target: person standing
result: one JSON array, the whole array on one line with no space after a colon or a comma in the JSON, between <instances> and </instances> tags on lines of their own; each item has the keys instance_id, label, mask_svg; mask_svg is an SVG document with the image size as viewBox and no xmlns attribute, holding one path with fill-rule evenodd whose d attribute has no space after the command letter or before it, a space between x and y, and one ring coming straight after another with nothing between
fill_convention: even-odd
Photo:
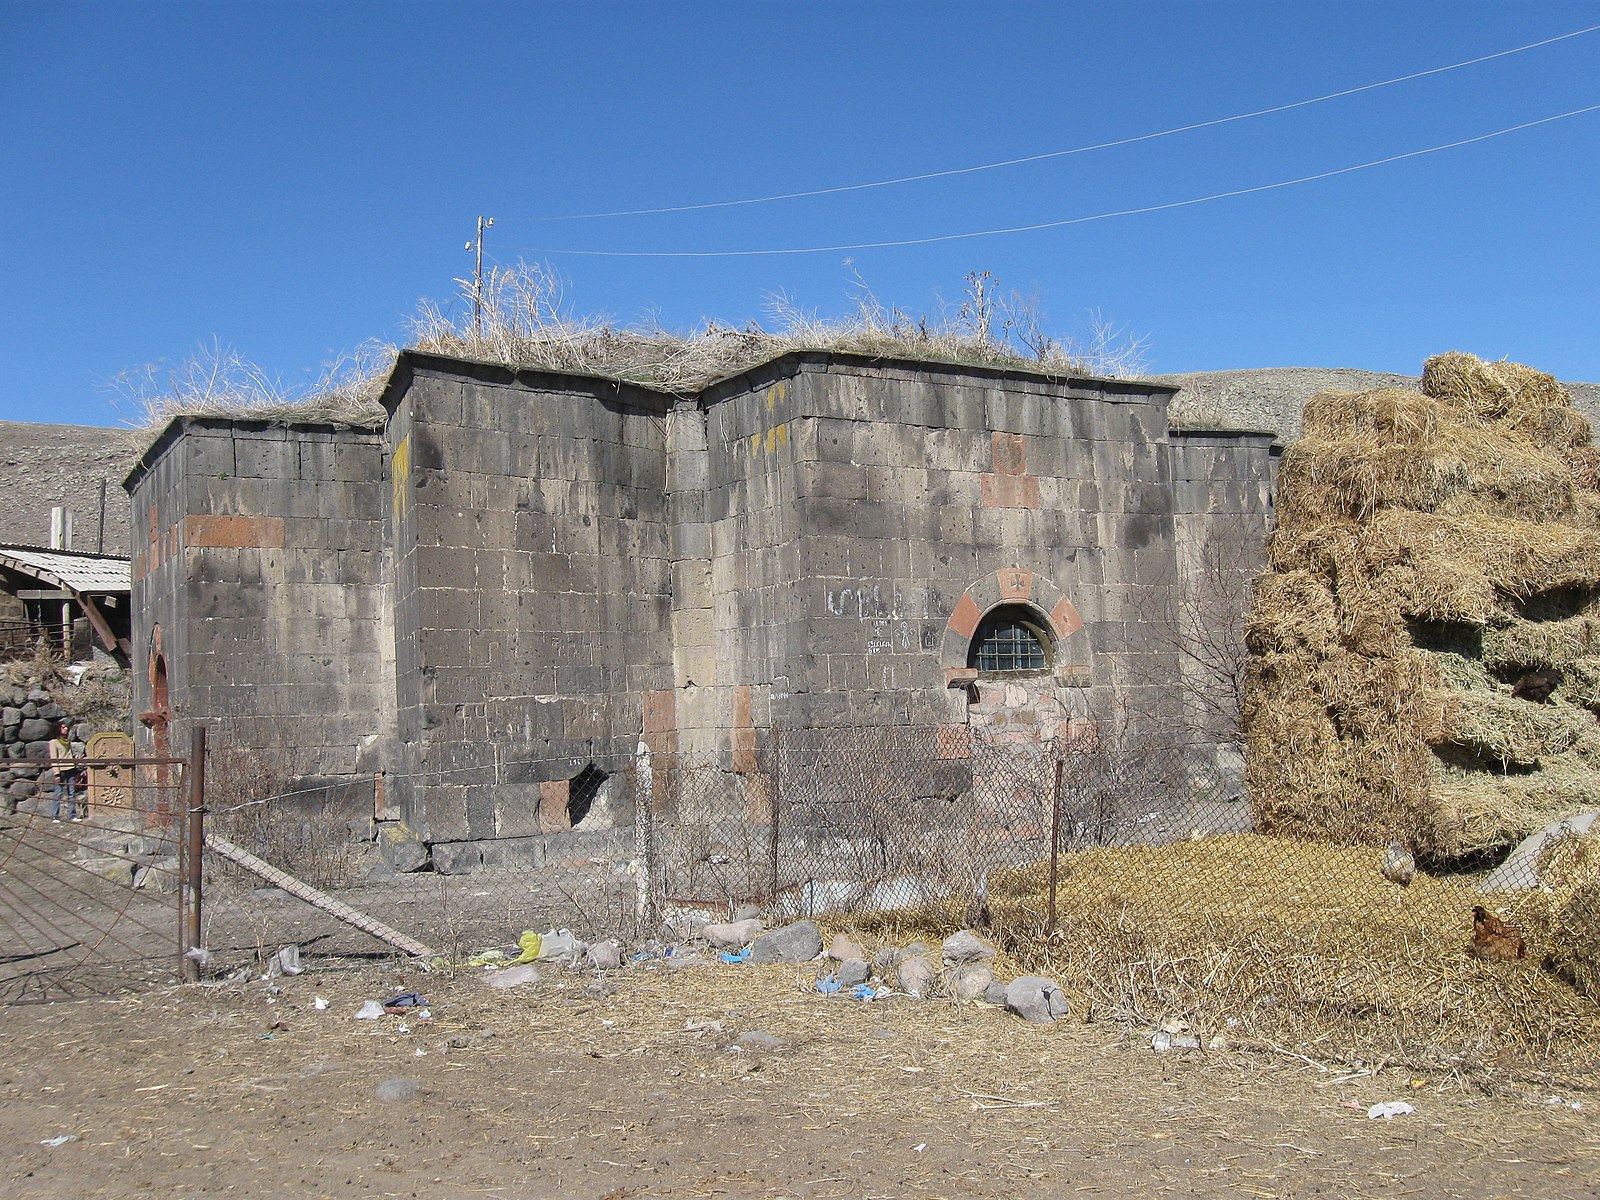
<instances>
[{"instance_id":1,"label":"person standing","mask_svg":"<svg viewBox=\"0 0 1600 1200\"><path fill-rule=\"evenodd\" d=\"M61 818L61 803L64 792L67 800L68 818L73 822L83 822L87 815L87 804L79 802L78 795L81 769L72 751L69 723L64 720L59 723L56 735L48 745L54 778L52 821L59 824Z\"/></svg>"}]
</instances>

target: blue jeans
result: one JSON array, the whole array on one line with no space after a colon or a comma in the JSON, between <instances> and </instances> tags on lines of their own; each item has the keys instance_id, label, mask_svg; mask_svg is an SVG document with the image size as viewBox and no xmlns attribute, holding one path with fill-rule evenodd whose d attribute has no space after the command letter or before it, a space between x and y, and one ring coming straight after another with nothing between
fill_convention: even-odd
<instances>
[{"instance_id":1,"label":"blue jeans","mask_svg":"<svg viewBox=\"0 0 1600 1200\"><path fill-rule=\"evenodd\" d=\"M69 820L87 816L87 805L78 800L78 780L75 774L63 780L59 778L53 786L52 820L59 820L61 815L61 804L64 792L66 796Z\"/></svg>"}]
</instances>

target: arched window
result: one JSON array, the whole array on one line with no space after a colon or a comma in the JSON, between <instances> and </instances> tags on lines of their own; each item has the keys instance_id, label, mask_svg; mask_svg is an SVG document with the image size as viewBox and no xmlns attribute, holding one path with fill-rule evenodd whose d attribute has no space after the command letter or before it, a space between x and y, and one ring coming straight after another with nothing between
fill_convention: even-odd
<instances>
[{"instance_id":1,"label":"arched window","mask_svg":"<svg viewBox=\"0 0 1600 1200\"><path fill-rule=\"evenodd\" d=\"M1053 640L1040 614L1029 605L1011 604L999 606L982 619L970 643L967 665L983 674L995 674L1040 671L1050 668L1053 658Z\"/></svg>"}]
</instances>

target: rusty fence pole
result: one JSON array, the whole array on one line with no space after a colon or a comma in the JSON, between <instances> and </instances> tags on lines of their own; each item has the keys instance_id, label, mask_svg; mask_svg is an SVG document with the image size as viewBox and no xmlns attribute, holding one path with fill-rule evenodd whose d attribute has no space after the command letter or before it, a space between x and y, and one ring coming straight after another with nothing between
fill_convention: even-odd
<instances>
[{"instance_id":1,"label":"rusty fence pole","mask_svg":"<svg viewBox=\"0 0 1600 1200\"><path fill-rule=\"evenodd\" d=\"M192 730L190 759L185 774L185 823L179 834L185 846L181 857L180 911L183 924L183 944L185 953L182 963L183 979L191 982L199 980L201 964L187 953L202 945L202 870L204 841L206 730L198 726Z\"/></svg>"},{"instance_id":2,"label":"rusty fence pole","mask_svg":"<svg viewBox=\"0 0 1600 1200\"><path fill-rule=\"evenodd\" d=\"M1054 781L1052 797L1051 839L1048 876L1048 906L1046 936L1053 935L1057 927L1057 907L1058 875L1061 837L1061 817L1064 765L1064 759L1058 754L1055 762Z\"/></svg>"},{"instance_id":3,"label":"rusty fence pole","mask_svg":"<svg viewBox=\"0 0 1600 1200\"><path fill-rule=\"evenodd\" d=\"M769 863L768 894L769 904L776 906L778 897L779 877L781 792L782 754L781 730L774 726L772 730L772 782L769 798Z\"/></svg>"}]
</instances>

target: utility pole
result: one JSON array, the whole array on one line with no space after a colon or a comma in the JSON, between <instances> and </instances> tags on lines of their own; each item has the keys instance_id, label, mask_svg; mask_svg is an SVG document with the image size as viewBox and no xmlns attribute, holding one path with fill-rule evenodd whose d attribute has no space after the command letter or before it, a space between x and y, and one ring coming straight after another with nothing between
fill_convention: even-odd
<instances>
[{"instance_id":1,"label":"utility pole","mask_svg":"<svg viewBox=\"0 0 1600 1200\"><path fill-rule=\"evenodd\" d=\"M478 215L477 220L477 231L475 243L468 243L466 247L469 251L475 249L476 256L474 278L474 316L475 336L481 340L482 334L481 312L482 308L482 271L483 247L485 230L493 226L495 218Z\"/></svg>"}]
</instances>

